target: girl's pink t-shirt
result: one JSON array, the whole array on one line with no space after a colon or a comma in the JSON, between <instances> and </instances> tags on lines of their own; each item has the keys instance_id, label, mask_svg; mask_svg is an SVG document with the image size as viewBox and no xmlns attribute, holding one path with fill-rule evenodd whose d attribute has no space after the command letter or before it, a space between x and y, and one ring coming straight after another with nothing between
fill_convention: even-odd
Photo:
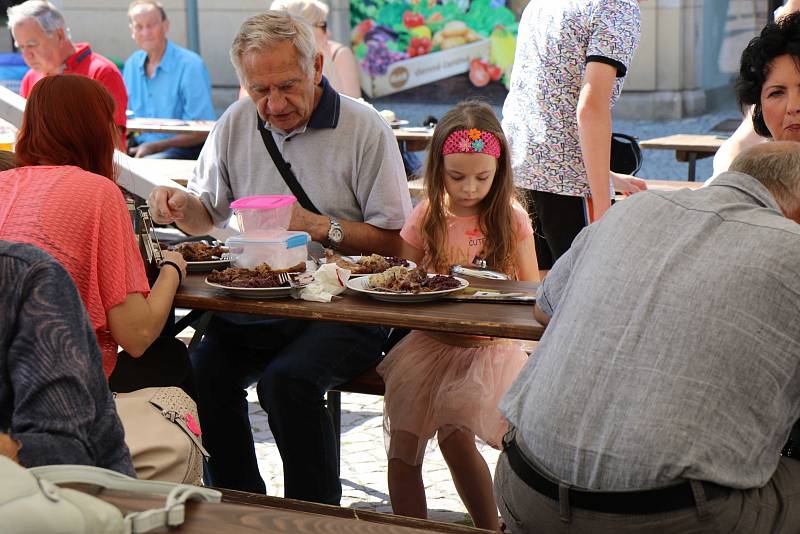
<instances>
[{"instance_id":1,"label":"girl's pink t-shirt","mask_svg":"<svg viewBox=\"0 0 800 534\"><path fill-rule=\"evenodd\" d=\"M485 238L480 228L478 215L461 217L448 213L446 219L447 223L446 240L445 244L446 250L447 265L466 264L471 264L476 255L481 251ZM427 200L423 200L415 208L407 220L400 234L405 241L417 249L424 250L424 245L421 228L429 204ZM513 204L513 221L517 242L534 235L529 217L526 211L517 204ZM427 264L427 258L423 261Z\"/></svg>"},{"instance_id":2,"label":"girl's pink t-shirt","mask_svg":"<svg viewBox=\"0 0 800 534\"><path fill-rule=\"evenodd\" d=\"M110 375L116 363L118 346L108 329L107 311L124 301L129 293L149 294L149 286L128 210L121 192L115 183L108 179L73 166L34 166L14 169L0 173L0 239L32 244L46 251L64 266L74 281L91 320L103 355L103 365L106 377Z\"/></svg>"}]
</instances>

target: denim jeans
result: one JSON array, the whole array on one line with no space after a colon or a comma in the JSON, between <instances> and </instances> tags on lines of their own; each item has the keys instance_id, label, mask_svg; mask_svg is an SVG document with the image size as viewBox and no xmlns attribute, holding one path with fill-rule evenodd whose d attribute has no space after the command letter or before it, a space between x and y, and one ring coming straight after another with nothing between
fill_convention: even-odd
<instances>
[{"instance_id":1,"label":"denim jeans","mask_svg":"<svg viewBox=\"0 0 800 534\"><path fill-rule=\"evenodd\" d=\"M256 383L259 402L268 415L268 421L283 461L285 497L334 505L338 505L341 498L341 485L338 472L339 462L332 419L326 408L324 396L328 390L349 380L378 363L387 329L376 326L349 325L289 319L265 319L254 322L235 322L215 314L210 322L202 341L192 355L199 398L198 406L204 445L210 454L208 469L209 483L216 486L258 493L266 493L265 483L259 474L248 414L245 388Z\"/></svg>"}]
</instances>

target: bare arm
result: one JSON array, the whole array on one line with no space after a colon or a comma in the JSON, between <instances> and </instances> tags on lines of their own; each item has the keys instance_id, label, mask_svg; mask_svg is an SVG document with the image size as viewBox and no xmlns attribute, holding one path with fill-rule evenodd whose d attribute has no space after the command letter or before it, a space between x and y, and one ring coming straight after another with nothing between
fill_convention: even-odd
<instances>
[{"instance_id":1,"label":"bare arm","mask_svg":"<svg viewBox=\"0 0 800 534\"><path fill-rule=\"evenodd\" d=\"M180 278L176 269L169 265L163 265L157 279L147 298L139 293L129 293L124 302L110 309L107 314L108 318L109 329L116 342L133 357L140 357L144 352L160 334L170 312L174 296L179 286ZM179 252L163 251L164 259L176 263L181 269L181 274L185 277L186 269L186 264Z\"/></svg>"},{"instance_id":2,"label":"bare arm","mask_svg":"<svg viewBox=\"0 0 800 534\"><path fill-rule=\"evenodd\" d=\"M130 155L139 158L148 155L165 151L170 148L192 147L203 143L207 137L207 133L201 132L193 133L178 134L166 139L143 143L135 147L130 148Z\"/></svg>"},{"instance_id":3,"label":"bare arm","mask_svg":"<svg viewBox=\"0 0 800 534\"><path fill-rule=\"evenodd\" d=\"M198 197L176 188L160 186L152 190L148 199L151 215L156 223L165 224L176 223L181 230L191 235L204 235L213 229L212 219Z\"/></svg>"},{"instance_id":4,"label":"bare arm","mask_svg":"<svg viewBox=\"0 0 800 534\"><path fill-rule=\"evenodd\" d=\"M617 72L615 67L595 61L587 62L582 88L579 95L577 113L578 131L582 156L592 197L595 220L599 219L611 205L610 142L612 130L612 124L610 104Z\"/></svg>"},{"instance_id":5,"label":"bare arm","mask_svg":"<svg viewBox=\"0 0 800 534\"><path fill-rule=\"evenodd\" d=\"M366 223L337 219L341 226L344 234L344 239L339 248L343 252L352 254L375 253L390 256L401 256L403 241L399 234L399 230L385 230ZM330 225L330 217L313 213L295 204L289 229L308 232L313 240L322 243L327 243L327 238Z\"/></svg>"},{"instance_id":6,"label":"bare arm","mask_svg":"<svg viewBox=\"0 0 800 534\"><path fill-rule=\"evenodd\" d=\"M424 251L413 246L404 240L402 240L402 244L400 256L405 259L409 260L420 266L423 260L424 256Z\"/></svg>"},{"instance_id":7,"label":"bare arm","mask_svg":"<svg viewBox=\"0 0 800 534\"><path fill-rule=\"evenodd\" d=\"M724 142L716 153L713 159L713 175L715 176L723 172L727 171L734 158L746 148L766 141L768 140L760 136L755 132L752 121L752 106L747 112L741 123L732 135Z\"/></svg>"},{"instance_id":8,"label":"bare arm","mask_svg":"<svg viewBox=\"0 0 800 534\"><path fill-rule=\"evenodd\" d=\"M535 248L535 244L533 236L529 236L517 244L515 256L515 263L517 279L523 281L528 281L539 282L540 278L538 265L538 261Z\"/></svg>"},{"instance_id":9,"label":"bare arm","mask_svg":"<svg viewBox=\"0 0 800 534\"><path fill-rule=\"evenodd\" d=\"M353 52L349 47L343 46L336 54L333 66L336 78L336 88L338 92L357 99L361 97L361 93L358 64Z\"/></svg>"}]
</instances>

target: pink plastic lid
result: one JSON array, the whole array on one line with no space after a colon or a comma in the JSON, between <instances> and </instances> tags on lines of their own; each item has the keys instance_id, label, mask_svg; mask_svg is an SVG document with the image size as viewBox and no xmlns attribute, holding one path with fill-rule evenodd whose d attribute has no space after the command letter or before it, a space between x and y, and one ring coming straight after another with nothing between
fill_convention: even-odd
<instances>
[{"instance_id":1,"label":"pink plastic lid","mask_svg":"<svg viewBox=\"0 0 800 534\"><path fill-rule=\"evenodd\" d=\"M234 209L273 209L282 207L295 203L296 199L293 195L261 195L257 196L244 197L236 200L229 205Z\"/></svg>"}]
</instances>

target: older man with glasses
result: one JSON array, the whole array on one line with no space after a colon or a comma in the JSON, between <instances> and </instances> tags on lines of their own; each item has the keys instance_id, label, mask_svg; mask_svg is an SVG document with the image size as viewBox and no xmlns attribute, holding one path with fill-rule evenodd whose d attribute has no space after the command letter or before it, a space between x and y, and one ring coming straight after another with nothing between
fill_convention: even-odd
<instances>
[{"instance_id":1,"label":"older man with glasses","mask_svg":"<svg viewBox=\"0 0 800 534\"><path fill-rule=\"evenodd\" d=\"M109 91L115 102L115 112L114 119L120 131L120 147L125 147L126 117L128 95L119 70L110 60L94 52L88 43L72 43L65 19L55 6L48 1L30 0L9 8L7 12L8 25L25 62L31 69L24 77L21 83L20 95L27 98L36 82L49 75L58 74L78 74L98 81Z\"/></svg>"}]
</instances>

